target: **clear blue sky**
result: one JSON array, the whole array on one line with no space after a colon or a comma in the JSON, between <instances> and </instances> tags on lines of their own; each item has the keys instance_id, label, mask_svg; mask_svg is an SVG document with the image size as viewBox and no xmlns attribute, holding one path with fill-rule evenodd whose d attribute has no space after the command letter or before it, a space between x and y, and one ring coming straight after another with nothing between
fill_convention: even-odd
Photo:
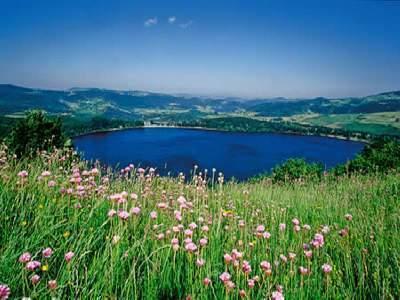
<instances>
[{"instance_id":1,"label":"clear blue sky","mask_svg":"<svg viewBox=\"0 0 400 300\"><path fill-rule=\"evenodd\" d=\"M307 1L217 0L147 0L143 1L125 0L0 0L0 83L10 83L34 87L60 89L75 87L97 87L121 89L137 89L166 92L249 97L270 97L359 96L385 91L400 89L400 1L366 0Z\"/></svg>"}]
</instances>

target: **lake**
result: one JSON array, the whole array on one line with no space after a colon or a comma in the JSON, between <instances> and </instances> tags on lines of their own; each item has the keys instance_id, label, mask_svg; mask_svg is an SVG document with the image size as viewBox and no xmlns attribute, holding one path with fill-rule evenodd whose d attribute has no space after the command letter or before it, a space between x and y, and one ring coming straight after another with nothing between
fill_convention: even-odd
<instances>
[{"instance_id":1,"label":"lake","mask_svg":"<svg viewBox=\"0 0 400 300\"><path fill-rule=\"evenodd\" d=\"M87 160L98 160L107 165L124 167L133 162L134 166L151 167L156 167L160 174L165 175L169 172L173 175L183 172L188 175L194 165L198 165L201 170L208 169L210 174L212 168L216 168L218 172L223 172L226 178L234 177L239 180L243 180L263 172L268 171L277 164L294 157L303 157L310 162L322 162L327 169L353 158L363 147L363 143L324 137L263 133L237 133L206 130L171 128L143 128L97 133L82 136L74 138L74 144Z\"/></svg>"}]
</instances>

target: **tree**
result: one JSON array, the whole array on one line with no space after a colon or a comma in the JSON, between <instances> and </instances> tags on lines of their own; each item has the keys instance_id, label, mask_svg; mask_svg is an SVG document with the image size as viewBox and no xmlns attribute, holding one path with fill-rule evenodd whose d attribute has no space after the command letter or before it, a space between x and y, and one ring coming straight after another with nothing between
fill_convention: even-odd
<instances>
[{"instance_id":1,"label":"tree","mask_svg":"<svg viewBox=\"0 0 400 300\"><path fill-rule=\"evenodd\" d=\"M322 164L318 163L307 163L304 159L298 158L288 159L288 160L282 164L275 167L272 171L272 180L275 182L292 182L305 180L310 179L320 179L323 173L323 168Z\"/></svg>"},{"instance_id":2,"label":"tree","mask_svg":"<svg viewBox=\"0 0 400 300\"><path fill-rule=\"evenodd\" d=\"M47 118L42 111L35 110L27 113L26 117L18 122L12 130L8 138L8 146L18 157L35 155L37 151L46 150L48 151L55 147L59 148L64 146L66 138L62 131L62 124L60 118Z\"/></svg>"}]
</instances>

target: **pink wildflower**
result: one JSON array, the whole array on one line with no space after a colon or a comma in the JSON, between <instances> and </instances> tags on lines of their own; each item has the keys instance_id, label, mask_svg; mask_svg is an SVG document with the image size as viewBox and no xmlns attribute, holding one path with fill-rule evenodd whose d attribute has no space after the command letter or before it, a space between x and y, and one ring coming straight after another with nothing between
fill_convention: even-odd
<instances>
[{"instance_id":1,"label":"pink wildflower","mask_svg":"<svg viewBox=\"0 0 400 300\"><path fill-rule=\"evenodd\" d=\"M8 299L10 294L11 294L11 290L10 289L8 286L9 285L1 284L0 285L0 300L6 300Z\"/></svg>"},{"instance_id":2,"label":"pink wildflower","mask_svg":"<svg viewBox=\"0 0 400 300\"><path fill-rule=\"evenodd\" d=\"M210 278L206 277L205 279L204 277L203 283L205 286L209 286L212 282Z\"/></svg>"},{"instance_id":3,"label":"pink wildflower","mask_svg":"<svg viewBox=\"0 0 400 300\"><path fill-rule=\"evenodd\" d=\"M34 271L35 270L41 266L41 263L38 261L31 261L26 264L26 269L30 271Z\"/></svg>"},{"instance_id":4,"label":"pink wildflower","mask_svg":"<svg viewBox=\"0 0 400 300\"><path fill-rule=\"evenodd\" d=\"M48 288L51 290L55 290L57 287L57 281L55 280L52 280L48 281Z\"/></svg>"},{"instance_id":5,"label":"pink wildflower","mask_svg":"<svg viewBox=\"0 0 400 300\"><path fill-rule=\"evenodd\" d=\"M19 258L19 262L24 263L28 263L31 259L31 254L28 252L26 252L22 254Z\"/></svg>"},{"instance_id":6,"label":"pink wildflower","mask_svg":"<svg viewBox=\"0 0 400 300\"><path fill-rule=\"evenodd\" d=\"M230 280L231 279L231 275L227 272L223 272L219 277L221 281L225 283L226 282Z\"/></svg>"},{"instance_id":7,"label":"pink wildflower","mask_svg":"<svg viewBox=\"0 0 400 300\"><path fill-rule=\"evenodd\" d=\"M329 274L332 270L332 266L328 264L326 264L326 263L322 265L322 269L325 274Z\"/></svg>"},{"instance_id":8,"label":"pink wildflower","mask_svg":"<svg viewBox=\"0 0 400 300\"><path fill-rule=\"evenodd\" d=\"M119 211L118 214L119 218L123 220L127 220L129 218L130 214L126 211Z\"/></svg>"},{"instance_id":9,"label":"pink wildflower","mask_svg":"<svg viewBox=\"0 0 400 300\"><path fill-rule=\"evenodd\" d=\"M142 210L138 207L132 207L130 211L130 213L134 214L135 215L139 215L141 211Z\"/></svg>"},{"instance_id":10,"label":"pink wildflower","mask_svg":"<svg viewBox=\"0 0 400 300\"><path fill-rule=\"evenodd\" d=\"M189 243L185 245L185 249L189 252L195 252L197 250L197 246L192 242Z\"/></svg>"},{"instance_id":11,"label":"pink wildflower","mask_svg":"<svg viewBox=\"0 0 400 300\"><path fill-rule=\"evenodd\" d=\"M204 266L205 262L205 260L201 258L199 258L196 260L196 264L199 268L200 267Z\"/></svg>"},{"instance_id":12,"label":"pink wildflower","mask_svg":"<svg viewBox=\"0 0 400 300\"><path fill-rule=\"evenodd\" d=\"M53 250L52 249L48 247L49 248L44 249L42 252L43 257L46 258L50 258L52 256L53 252Z\"/></svg>"},{"instance_id":13,"label":"pink wildflower","mask_svg":"<svg viewBox=\"0 0 400 300\"><path fill-rule=\"evenodd\" d=\"M32 276L31 279L31 283L34 285L38 284L40 280L40 276L36 274Z\"/></svg>"},{"instance_id":14,"label":"pink wildflower","mask_svg":"<svg viewBox=\"0 0 400 300\"><path fill-rule=\"evenodd\" d=\"M70 251L66 253L64 257L67 263L71 261L75 254L73 253L75 252Z\"/></svg>"},{"instance_id":15,"label":"pink wildflower","mask_svg":"<svg viewBox=\"0 0 400 300\"><path fill-rule=\"evenodd\" d=\"M152 219L156 219L157 217L157 212L153 211L150 213L150 218Z\"/></svg>"}]
</instances>

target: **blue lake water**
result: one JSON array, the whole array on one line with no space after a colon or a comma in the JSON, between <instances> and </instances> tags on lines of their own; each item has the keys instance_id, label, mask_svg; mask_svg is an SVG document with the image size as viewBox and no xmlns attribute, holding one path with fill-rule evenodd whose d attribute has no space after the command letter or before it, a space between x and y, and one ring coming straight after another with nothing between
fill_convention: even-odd
<instances>
[{"instance_id":1,"label":"blue lake water","mask_svg":"<svg viewBox=\"0 0 400 300\"><path fill-rule=\"evenodd\" d=\"M327 169L354 157L363 147L363 143L335 139L324 137L278 134L262 133L233 133L203 130L167 128L143 128L92 134L74 138L74 144L78 150L83 153L85 159L92 160L98 160L107 165L124 167L133 162L134 166L151 167L156 167L160 174L165 175L169 172L174 175L183 172L188 175L194 165L198 165L200 169L209 169L216 168L218 172L223 172L226 178L234 177L240 180L246 179L263 172L268 171L277 164L293 157L302 157L311 162L322 162Z\"/></svg>"}]
</instances>

